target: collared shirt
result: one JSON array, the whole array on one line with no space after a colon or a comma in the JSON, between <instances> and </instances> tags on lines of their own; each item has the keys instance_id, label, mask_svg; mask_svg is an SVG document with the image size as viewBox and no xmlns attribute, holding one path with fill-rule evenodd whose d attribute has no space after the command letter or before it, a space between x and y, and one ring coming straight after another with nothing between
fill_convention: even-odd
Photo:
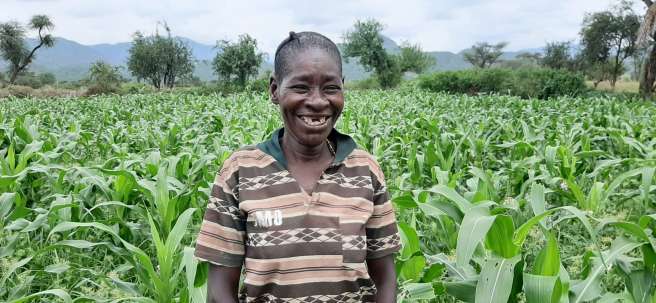
<instances>
[{"instance_id":1,"label":"collared shirt","mask_svg":"<svg viewBox=\"0 0 656 303\"><path fill-rule=\"evenodd\" d=\"M269 140L234 152L224 163L216 177L197 241L195 255L199 258L218 265L236 267L244 266L245 275L239 301L254 302L374 302L376 288L367 271L366 259L378 258L399 251L400 243L394 212L380 167L372 155L357 147L352 138L333 130L328 138L336 145L334 161L321 175L312 193L306 193L288 170L280 144L284 129L278 129Z\"/></svg>"}]
</instances>

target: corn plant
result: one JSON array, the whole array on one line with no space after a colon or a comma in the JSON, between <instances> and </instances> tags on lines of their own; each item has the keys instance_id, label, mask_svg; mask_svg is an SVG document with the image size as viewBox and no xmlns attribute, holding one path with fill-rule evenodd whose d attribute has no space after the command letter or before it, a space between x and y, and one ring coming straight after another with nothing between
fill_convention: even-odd
<instances>
[{"instance_id":1,"label":"corn plant","mask_svg":"<svg viewBox=\"0 0 656 303\"><path fill-rule=\"evenodd\" d=\"M472 96L429 93L408 87L392 91L348 91L345 110L336 127L374 155L382 166L396 211L403 248L396 257L399 302L655 302L656 161L656 106L652 103L606 97L524 100L508 96ZM0 101L0 302L58 301L105 302L205 302L207 266L193 258L193 247L216 170L235 148L260 142L283 123L266 95L254 93L202 96L177 91L158 94L55 99L13 98Z\"/></svg>"}]
</instances>

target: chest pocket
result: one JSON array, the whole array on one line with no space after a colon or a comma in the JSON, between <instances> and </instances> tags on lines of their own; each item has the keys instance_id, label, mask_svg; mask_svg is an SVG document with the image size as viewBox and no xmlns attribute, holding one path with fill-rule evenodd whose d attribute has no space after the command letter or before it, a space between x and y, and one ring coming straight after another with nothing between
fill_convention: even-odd
<instances>
[{"instance_id":1,"label":"chest pocket","mask_svg":"<svg viewBox=\"0 0 656 303\"><path fill-rule=\"evenodd\" d=\"M364 224L352 222L354 223L340 223L340 232L342 235L342 248L343 262L348 266L350 262L352 265L363 263L366 257L366 234L364 228Z\"/></svg>"}]
</instances>

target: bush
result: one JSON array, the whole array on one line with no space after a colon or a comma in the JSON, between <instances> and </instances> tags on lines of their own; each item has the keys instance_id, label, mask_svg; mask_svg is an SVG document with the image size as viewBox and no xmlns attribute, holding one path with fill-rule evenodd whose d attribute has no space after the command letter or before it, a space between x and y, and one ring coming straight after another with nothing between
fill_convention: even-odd
<instances>
[{"instance_id":1,"label":"bush","mask_svg":"<svg viewBox=\"0 0 656 303\"><path fill-rule=\"evenodd\" d=\"M7 94L8 96L23 97L27 97L34 96L34 90L33 88L29 86L19 85L10 85L6 87Z\"/></svg>"},{"instance_id":2,"label":"bush","mask_svg":"<svg viewBox=\"0 0 656 303\"><path fill-rule=\"evenodd\" d=\"M31 88L36 89L40 88L46 85L53 85L57 82L55 76L51 73L45 73L37 74L29 71L27 72L20 73L15 82L14 85L19 86L26 86Z\"/></svg>"},{"instance_id":3,"label":"bush","mask_svg":"<svg viewBox=\"0 0 656 303\"><path fill-rule=\"evenodd\" d=\"M262 75L255 79L250 81L246 86L246 90L252 92L264 92L264 93L268 92L269 88L269 78L270 72L266 72L268 73L263 73Z\"/></svg>"},{"instance_id":4,"label":"bush","mask_svg":"<svg viewBox=\"0 0 656 303\"><path fill-rule=\"evenodd\" d=\"M546 99L553 97L566 95L571 96L579 95L587 90L583 76L568 71L539 68L524 68L515 70L495 68L491 69L471 69L467 70L442 72L421 76L419 80L419 88L437 92L462 93L472 95L484 93L493 93L515 95L524 98L533 98Z\"/></svg>"},{"instance_id":5,"label":"bush","mask_svg":"<svg viewBox=\"0 0 656 303\"><path fill-rule=\"evenodd\" d=\"M120 85L123 79L120 73L120 67L110 65L102 61L97 61L90 66L87 81L89 85L86 95L116 94L120 91Z\"/></svg>"}]
</instances>

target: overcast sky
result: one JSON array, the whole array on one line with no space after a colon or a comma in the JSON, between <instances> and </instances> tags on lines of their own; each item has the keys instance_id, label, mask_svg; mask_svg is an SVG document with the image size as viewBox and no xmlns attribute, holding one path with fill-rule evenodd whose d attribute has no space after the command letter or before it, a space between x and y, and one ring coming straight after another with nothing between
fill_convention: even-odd
<instances>
[{"instance_id":1,"label":"overcast sky","mask_svg":"<svg viewBox=\"0 0 656 303\"><path fill-rule=\"evenodd\" d=\"M371 0L349 1L305 1L193 0L177 1L167 0L0 0L0 22L12 20L25 22L34 14L48 14L55 24L54 35L86 44L111 43L130 41L133 33L138 30L150 33L154 32L158 21L166 20L175 35L187 37L202 43L213 44L220 39L235 39L240 33L247 33L256 38L262 50L271 53L290 30L299 31L309 30L319 32L337 41L341 41L342 34L358 19L375 18L385 25L384 34L398 42L403 41L418 43L427 51L443 50L456 52L468 47L478 41L498 42L507 40L509 50L540 47L549 41L576 40L585 13L606 9L617 1L607 0L473 0L469 1L423 0L381 1ZM645 9L641 2L636 0L635 8L641 15Z\"/></svg>"}]
</instances>

